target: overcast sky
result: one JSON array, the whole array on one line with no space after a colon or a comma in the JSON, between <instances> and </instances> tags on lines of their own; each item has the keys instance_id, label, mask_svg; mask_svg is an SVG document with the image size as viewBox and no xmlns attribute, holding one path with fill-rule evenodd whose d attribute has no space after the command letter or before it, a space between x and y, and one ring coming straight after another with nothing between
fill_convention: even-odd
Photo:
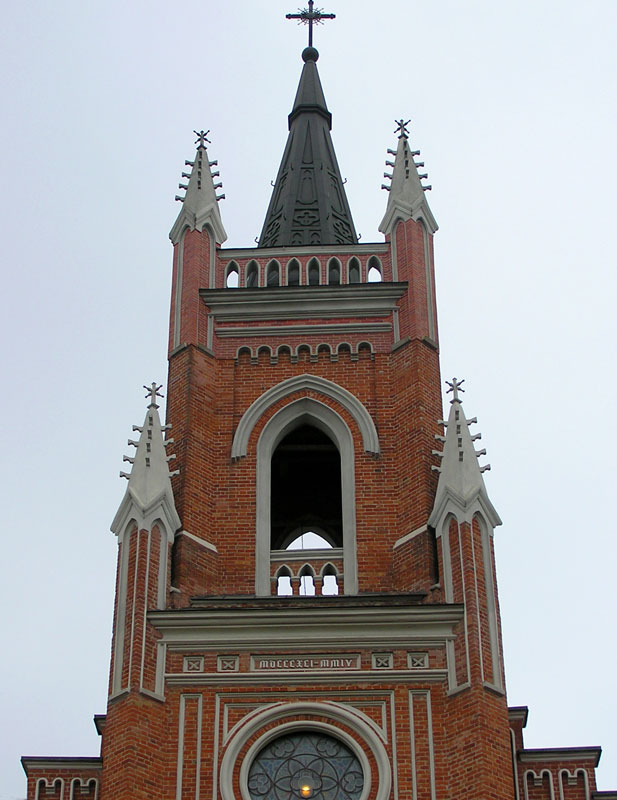
<instances>
[{"instance_id":1,"label":"overcast sky","mask_svg":"<svg viewBox=\"0 0 617 800\"><path fill-rule=\"evenodd\" d=\"M509 704L531 706L526 741L528 747L603 745L598 788L617 789L615 592L617 551L615 516L616 279L615 248L617 5L611 0L524 0L509 4L480 0L431 2L332 0L337 19L316 31L320 75L333 118L333 136L356 227L364 242L375 241L387 198L380 188L387 148L395 146L394 118L411 118L411 145L421 150L433 189L428 199L440 225L435 244L443 378L464 377L466 415L477 416L492 470L484 477L503 524L496 537ZM193 0L29 0L4 4L0 51L4 120L0 130L4 280L1 321L4 345L3 434L3 656L0 662L0 800L26 797L19 755L96 755L99 747L91 716L105 711L116 549L109 527L126 486L118 477L132 424L141 424L145 411L142 383L165 380L171 249L167 234L179 210L174 198L185 159L194 156L193 128L211 129L210 158L217 159L227 199L220 206L231 246L251 246L259 234L283 149L307 32L283 18L295 6L278 0L215 3Z\"/></svg>"}]
</instances>

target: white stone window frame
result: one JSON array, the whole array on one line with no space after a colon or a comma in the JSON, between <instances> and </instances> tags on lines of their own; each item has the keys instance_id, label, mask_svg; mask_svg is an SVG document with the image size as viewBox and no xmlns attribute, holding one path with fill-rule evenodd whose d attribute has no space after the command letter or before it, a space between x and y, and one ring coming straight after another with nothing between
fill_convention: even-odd
<instances>
[{"instance_id":1,"label":"white stone window frame","mask_svg":"<svg viewBox=\"0 0 617 800\"><path fill-rule=\"evenodd\" d=\"M238 264L235 260L231 260L225 267L224 278L224 283L223 281L224 288L237 288L235 287L229 287L228 282L230 274L234 272L238 275L238 288L240 285L240 268Z\"/></svg>"},{"instance_id":2,"label":"white stone window frame","mask_svg":"<svg viewBox=\"0 0 617 800\"><path fill-rule=\"evenodd\" d=\"M259 263L255 259L251 259L245 266L243 272L243 281L242 285L246 288L258 288L261 284L261 269ZM253 266L256 268L257 280L254 286L248 287L248 281L249 271L251 271Z\"/></svg>"},{"instance_id":3,"label":"white stone window frame","mask_svg":"<svg viewBox=\"0 0 617 800\"><path fill-rule=\"evenodd\" d=\"M346 283L353 285L356 285L365 282L363 279L363 265L361 259L356 256L353 256L348 259L345 269L346 277ZM359 269L359 280L356 282L352 282L350 278L350 274L351 264L354 261L358 262Z\"/></svg>"},{"instance_id":4,"label":"white stone window frame","mask_svg":"<svg viewBox=\"0 0 617 800\"><path fill-rule=\"evenodd\" d=\"M305 277L307 286L312 285L320 285L323 283L322 266L323 266L321 262L317 257L313 256L307 262L305 266ZM309 276L310 276L310 268L314 261L316 262L319 268L319 279L318 284L311 284Z\"/></svg>"},{"instance_id":5,"label":"white stone window frame","mask_svg":"<svg viewBox=\"0 0 617 800\"><path fill-rule=\"evenodd\" d=\"M382 282L385 280L384 275L384 270L383 265L380 258L376 255L371 255L367 261L366 266L366 283L378 282ZM379 273L380 277L379 281L370 281L369 276L372 269L376 269Z\"/></svg>"},{"instance_id":6,"label":"white stone window frame","mask_svg":"<svg viewBox=\"0 0 617 800\"><path fill-rule=\"evenodd\" d=\"M298 266L298 284L292 284L295 285L302 285L303 270L302 265L299 259L294 257L289 260L285 266L285 280L284 285L293 285L289 283L289 269L291 265L295 262Z\"/></svg>"},{"instance_id":7,"label":"white stone window frame","mask_svg":"<svg viewBox=\"0 0 617 800\"><path fill-rule=\"evenodd\" d=\"M269 596L271 592L270 578L271 528L271 466L272 456L280 441L295 428L305 424L313 425L331 438L338 449L341 461L341 488L343 535L343 579L342 594L353 595L358 593L356 538L354 446L351 431L341 416L323 403L313 398L303 397L290 403L275 413L265 426L259 437L257 445L257 473L256 562L255 591L258 596Z\"/></svg>"},{"instance_id":8,"label":"white stone window frame","mask_svg":"<svg viewBox=\"0 0 617 800\"><path fill-rule=\"evenodd\" d=\"M327 285L334 285L332 286L341 285L344 283L344 268L342 263L340 259L334 256L328 260L326 268L326 281ZM339 273L339 279L338 283L330 283L330 270L334 261L338 265Z\"/></svg>"},{"instance_id":9,"label":"white stone window frame","mask_svg":"<svg viewBox=\"0 0 617 800\"><path fill-rule=\"evenodd\" d=\"M223 800L235 800L233 777L240 755L247 742L262 729L275 722L281 723L268 729L254 740L241 761L239 779L242 800L252 800L248 790L248 776L251 764L262 748L274 739L298 731L317 731L331 736L343 742L361 762L364 778L364 786L360 800L366 800L370 796L373 781L376 785L375 800L388 800L391 791L392 777L390 761L381 735L351 710L334 703L304 702L279 704L269 708L255 716L239 729L228 745L222 758L220 772L220 790ZM377 775L373 776L365 749L371 752L377 766ZM357 739L341 728L341 723L353 731ZM308 716L323 718L308 720Z\"/></svg>"},{"instance_id":10,"label":"white stone window frame","mask_svg":"<svg viewBox=\"0 0 617 800\"><path fill-rule=\"evenodd\" d=\"M278 283L274 286L279 286L283 285L282 268L280 262L276 259L271 259L267 264L265 270L264 281L264 285L269 288L270 288L268 281L268 277L271 272L273 267L275 267L278 275Z\"/></svg>"}]
</instances>

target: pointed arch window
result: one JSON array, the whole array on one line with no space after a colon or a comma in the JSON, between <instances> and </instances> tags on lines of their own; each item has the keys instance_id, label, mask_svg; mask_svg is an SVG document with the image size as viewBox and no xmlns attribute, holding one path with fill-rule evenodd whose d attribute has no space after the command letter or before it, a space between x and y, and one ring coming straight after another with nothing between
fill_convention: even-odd
<instances>
[{"instance_id":1,"label":"pointed arch window","mask_svg":"<svg viewBox=\"0 0 617 800\"><path fill-rule=\"evenodd\" d=\"M239 284L239 271L237 263L235 261L231 261L227 266L225 274L225 288L237 288Z\"/></svg>"},{"instance_id":2,"label":"pointed arch window","mask_svg":"<svg viewBox=\"0 0 617 800\"><path fill-rule=\"evenodd\" d=\"M248 288L253 288L258 287L259 283L259 269L258 264L255 260L251 260L247 265L245 275L245 286Z\"/></svg>"},{"instance_id":3,"label":"pointed arch window","mask_svg":"<svg viewBox=\"0 0 617 800\"><path fill-rule=\"evenodd\" d=\"M269 262L266 272L266 283L268 287L280 286L280 267L279 263L275 260Z\"/></svg>"},{"instance_id":4,"label":"pointed arch window","mask_svg":"<svg viewBox=\"0 0 617 800\"><path fill-rule=\"evenodd\" d=\"M279 443L272 456L271 475L271 550L284 550L304 532L318 532L318 536L331 547L342 547L341 461L339 452L334 442L325 432L310 424L303 424L290 431Z\"/></svg>"},{"instance_id":5,"label":"pointed arch window","mask_svg":"<svg viewBox=\"0 0 617 800\"><path fill-rule=\"evenodd\" d=\"M331 285L336 285L341 283L341 265L339 260L333 257L328 263L328 283Z\"/></svg>"},{"instance_id":6,"label":"pointed arch window","mask_svg":"<svg viewBox=\"0 0 617 800\"><path fill-rule=\"evenodd\" d=\"M348 270L348 279L349 283L360 283L361 279L361 267L360 262L355 256L349 261Z\"/></svg>"},{"instance_id":7,"label":"pointed arch window","mask_svg":"<svg viewBox=\"0 0 617 800\"><path fill-rule=\"evenodd\" d=\"M321 270L319 261L315 258L312 258L309 262L307 267L308 283L310 285L319 285L320 281L320 274Z\"/></svg>"},{"instance_id":8,"label":"pointed arch window","mask_svg":"<svg viewBox=\"0 0 617 800\"><path fill-rule=\"evenodd\" d=\"M300 284L300 262L296 259L292 259L287 266L287 285L294 286Z\"/></svg>"},{"instance_id":9,"label":"pointed arch window","mask_svg":"<svg viewBox=\"0 0 617 800\"><path fill-rule=\"evenodd\" d=\"M381 282L383 278L382 266L380 260L375 256L371 256L368 262L367 267L367 278L368 282Z\"/></svg>"}]
</instances>

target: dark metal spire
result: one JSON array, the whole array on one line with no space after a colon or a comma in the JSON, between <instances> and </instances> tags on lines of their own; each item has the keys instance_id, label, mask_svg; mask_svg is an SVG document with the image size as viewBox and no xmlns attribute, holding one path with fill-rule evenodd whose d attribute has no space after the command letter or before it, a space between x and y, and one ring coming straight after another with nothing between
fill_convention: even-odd
<instances>
[{"instance_id":1,"label":"dark metal spire","mask_svg":"<svg viewBox=\"0 0 617 800\"><path fill-rule=\"evenodd\" d=\"M357 244L357 238L330 134L332 117L327 107L316 64L319 54L314 47L306 47L302 54L304 65L292 111L289 117L289 135L260 238L258 247L294 246L328 244Z\"/></svg>"}]
</instances>

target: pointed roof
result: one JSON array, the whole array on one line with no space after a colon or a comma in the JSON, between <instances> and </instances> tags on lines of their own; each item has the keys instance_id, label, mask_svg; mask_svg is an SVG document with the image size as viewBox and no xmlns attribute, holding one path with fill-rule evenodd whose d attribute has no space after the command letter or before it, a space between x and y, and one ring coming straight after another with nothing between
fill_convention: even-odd
<instances>
[{"instance_id":1,"label":"pointed roof","mask_svg":"<svg viewBox=\"0 0 617 800\"><path fill-rule=\"evenodd\" d=\"M188 184L179 184L179 188L187 190L184 197L176 196L176 200L182 202L182 207L169 235L171 240L174 244L178 242L183 231L187 226L192 230L202 230L207 223L212 228L217 243L221 244L226 241L227 235L223 225L217 202L225 197L225 195L217 195L215 191L223 185L219 181L216 185L213 179L219 176L218 172L211 173L210 168L217 165L218 161L209 161L206 145L208 132L200 131L197 135L198 144L194 161L186 161L185 165L193 167L190 173L182 173L182 178L188 178Z\"/></svg>"},{"instance_id":2,"label":"pointed roof","mask_svg":"<svg viewBox=\"0 0 617 800\"><path fill-rule=\"evenodd\" d=\"M384 177L391 179L391 185L381 187L388 190L388 201L385 214L379 227L379 231L387 235L391 233L393 226L399 218L405 221L411 218L415 220L422 218L431 234L439 228L426 199L426 190L430 188L422 185L421 179L428 176L419 174L418 167L424 167L424 163L415 163L414 157L421 154L419 150L411 151L409 145L406 124L402 120L397 122L400 132L398 144L396 152L388 149L388 153L395 156L394 162L386 161L386 165L392 168L392 175L384 173Z\"/></svg>"},{"instance_id":3,"label":"pointed roof","mask_svg":"<svg viewBox=\"0 0 617 800\"><path fill-rule=\"evenodd\" d=\"M169 428L161 425L156 398L162 396L157 392L161 387L153 383L151 387L147 387L150 399L143 426L133 426L133 430L140 431L139 441L129 440L128 444L136 447L135 457L124 456L124 460L132 464L131 473L120 472L120 475L128 479L128 484L125 494L111 526L111 531L121 536L131 519L134 519L139 529L149 530L156 519L162 519L166 526L170 540L182 524L176 510L170 478L174 473L169 472L168 462L176 456L166 454L166 448L174 439L164 440L163 431Z\"/></svg>"},{"instance_id":4,"label":"pointed roof","mask_svg":"<svg viewBox=\"0 0 617 800\"><path fill-rule=\"evenodd\" d=\"M476 451L473 443L482 437L479 433L472 436L468 426L478 421L474 418L467 421L459 394L463 382L453 378L448 391L453 393L448 421L443 423L446 427L446 437L436 437L444 442L443 452L433 451L442 458L441 466L435 468L440 472L434 507L428 522L437 529L448 513L452 513L460 522L464 521L471 522L474 514L481 509L492 528L502 523L488 496L482 473L490 468L490 464L480 468L478 461L479 457L486 454L485 450Z\"/></svg>"},{"instance_id":5,"label":"pointed roof","mask_svg":"<svg viewBox=\"0 0 617 800\"><path fill-rule=\"evenodd\" d=\"M304 65L292 111L289 116L289 135L260 238L258 247L295 246L318 244L357 244L357 238L330 134L332 117L327 107L316 64L318 52L314 47L306 47L302 54Z\"/></svg>"}]
</instances>

